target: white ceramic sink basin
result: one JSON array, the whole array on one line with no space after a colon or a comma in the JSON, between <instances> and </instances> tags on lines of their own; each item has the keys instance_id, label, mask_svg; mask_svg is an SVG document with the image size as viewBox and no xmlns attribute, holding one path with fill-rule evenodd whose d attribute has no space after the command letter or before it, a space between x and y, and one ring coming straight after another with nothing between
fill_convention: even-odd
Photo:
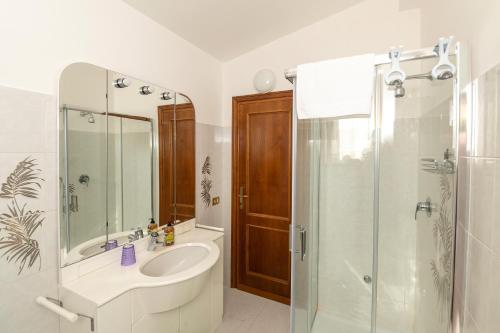
<instances>
[{"instance_id":1,"label":"white ceramic sink basin","mask_svg":"<svg viewBox=\"0 0 500 333\"><path fill-rule=\"evenodd\" d=\"M220 252L218 247L215 243L211 242L189 243L185 243L166 248L157 254L149 252L154 255L146 260L140 267L139 272L142 278L134 295L134 301L141 308L143 313L158 313L168 311L188 303L196 297L210 281L210 270L216 263L219 257Z\"/></svg>"},{"instance_id":2,"label":"white ceramic sink basin","mask_svg":"<svg viewBox=\"0 0 500 333\"><path fill-rule=\"evenodd\" d=\"M209 256L209 249L205 246L203 246L196 244L186 246L177 248L155 257L147 262L141 269L141 273L148 276L155 277L166 276L182 272L196 265Z\"/></svg>"}]
</instances>

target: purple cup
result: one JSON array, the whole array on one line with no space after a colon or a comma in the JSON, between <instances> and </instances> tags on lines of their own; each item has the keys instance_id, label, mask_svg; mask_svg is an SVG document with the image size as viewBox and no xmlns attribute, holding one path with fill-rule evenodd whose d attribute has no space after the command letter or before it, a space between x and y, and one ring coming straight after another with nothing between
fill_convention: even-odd
<instances>
[{"instance_id":1,"label":"purple cup","mask_svg":"<svg viewBox=\"0 0 500 333\"><path fill-rule=\"evenodd\" d=\"M124 266L128 266L132 265L136 263L135 249L134 244L128 243L124 245L123 244L122 250L121 265Z\"/></svg>"},{"instance_id":2,"label":"purple cup","mask_svg":"<svg viewBox=\"0 0 500 333\"><path fill-rule=\"evenodd\" d=\"M105 251L108 251L118 247L118 243L116 239L112 239L114 240L108 240L105 244Z\"/></svg>"}]
</instances>

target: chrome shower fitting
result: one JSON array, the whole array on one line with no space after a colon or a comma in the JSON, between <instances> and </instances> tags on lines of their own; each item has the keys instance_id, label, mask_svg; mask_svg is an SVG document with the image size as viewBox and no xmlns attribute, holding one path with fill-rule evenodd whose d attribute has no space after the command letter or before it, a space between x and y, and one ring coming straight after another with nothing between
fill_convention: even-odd
<instances>
[{"instance_id":1,"label":"chrome shower fitting","mask_svg":"<svg viewBox=\"0 0 500 333\"><path fill-rule=\"evenodd\" d=\"M402 85L406 78L406 73L401 69L400 65L401 51L401 47L392 47L389 54L389 58L391 59L391 69L385 76L385 81L387 85L392 86L398 86L396 85L402 86Z\"/></svg>"},{"instance_id":2,"label":"chrome shower fitting","mask_svg":"<svg viewBox=\"0 0 500 333\"><path fill-rule=\"evenodd\" d=\"M389 86L394 87L395 97L400 98L405 96L406 92L404 85L405 80L421 79L434 80L445 80L453 78L456 73L456 66L449 61L449 51L453 41L454 37L445 38L443 37L439 39L439 43L434 47L434 53L440 58L438 63L429 73L412 75L407 76L405 72L400 69L401 48L391 48L389 55L391 62L391 70L385 74L385 83Z\"/></svg>"},{"instance_id":3,"label":"chrome shower fitting","mask_svg":"<svg viewBox=\"0 0 500 333\"><path fill-rule=\"evenodd\" d=\"M96 123L95 122L95 119L92 112L86 111L80 111L80 115L81 117L85 117L88 116L88 122L92 124Z\"/></svg>"},{"instance_id":4,"label":"chrome shower fitting","mask_svg":"<svg viewBox=\"0 0 500 333\"><path fill-rule=\"evenodd\" d=\"M79 179L79 183L83 185L86 185L88 187L90 181L90 177L88 175L84 174L83 174L81 175L80 175Z\"/></svg>"},{"instance_id":5,"label":"chrome shower fitting","mask_svg":"<svg viewBox=\"0 0 500 333\"><path fill-rule=\"evenodd\" d=\"M397 82L395 86L395 97L398 98L404 97L406 93L406 91L404 87L402 82Z\"/></svg>"},{"instance_id":6,"label":"chrome shower fitting","mask_svg":"<svg viewBox=\"0 0 500 333\"><path fill-rule=\"evenodd\" d=\"M443 160L441 161L431 158L421 158L422 166L422 170L428 172L438 174L455 174L455 165L454 161L450 159L452 155L449 149L446 149L443 155Z\"/></svg>"},{"instance_id":7,"label":"chrome shower fitting","mask_svg":"<svg viewBox=\"0 0 500 333\"><path fill-rule=\"evenodd\" d=\"M433 68L432 73L432 78L439 80L446 80L454 77L456 70L456 66L450 62L449 57L449 50L453 41L454 37L453 36L448 38L441 37L438 44L435 48L435 51L439 57L439 61L437 65Z\"/></svg>"}]
</instances>

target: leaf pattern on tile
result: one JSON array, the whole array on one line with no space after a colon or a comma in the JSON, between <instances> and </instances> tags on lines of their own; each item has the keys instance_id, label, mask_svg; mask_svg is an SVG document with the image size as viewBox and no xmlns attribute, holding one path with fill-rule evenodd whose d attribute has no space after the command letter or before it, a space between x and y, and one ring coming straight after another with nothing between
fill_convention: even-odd
<instances>
[{"instance_id":1,"label":"leaf pattern on tile","mask_svg":"<svg viewBox=\"0 0 500 333\"><path fill-rule=\"evenodd\" d=\"M212 169L212 165L210 160L210 156L207 156L203 164L202 169L202 175L211 175Z\"/></svg>"},{"instance_id":2,"label":"leaf pattern on tile","mask_svg":"<svg viewBox=\"0 0 500 333\"><path fill-rule=\"evenodd\" d=\"M441 200L439 210L439 217L434 221L433 230L433 235L437 252L437 258L431 260L430 266L436 292L438 306L441 310L441 319L444 320L452 300L452 279L453 257L454 235L454 228L450 214L451 210L452 187L448 174L440 174L440 180Z\"/></svg>"},{"instance_id":3,"label":"leaf pattern on tile","mask_svg":"<svg viewBox=\"0 0 500 333\"><path fill-rule=\"evenodd\" d=\"M211 193L210 193L212 186L212 181L210 178L212 171L212 165L210 160L210 156L206 156L205 160L202 166L202 170L201 191L201 199L207 209L211 204Z\"/></svg>"},{"instance_id":4,"label":"leaf pattern on tile","mask_svg":"<svg viewBox=\"0 0 500 333\"><path fill-rule=\"evenodd\" d=\"M22 204L19 201L22 197L34 199L38 198L41 188L41 184L44 180L40 176L41 170L37 168L36 160L28 157L18 163L14 171L10 174L2 185L0 191L0 198L8 199L7 210L9 211L0 214L0 251L3 252L0 257L5 258L8 263L13 263L18 265L18 276L26 267L31 268L37 261L39 271L41 268L41 255L38 241L33 238L33 234L41 226L45 219L44 212L37 210L29 210L26 203Z\"/></svg>"}]
</instances>

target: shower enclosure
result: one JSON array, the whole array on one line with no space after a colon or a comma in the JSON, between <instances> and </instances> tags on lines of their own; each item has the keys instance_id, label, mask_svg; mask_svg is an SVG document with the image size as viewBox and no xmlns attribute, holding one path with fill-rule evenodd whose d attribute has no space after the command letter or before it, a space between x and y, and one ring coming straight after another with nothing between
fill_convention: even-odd
<instances>
[{"instance_id":1,"label":"shower enclosure","mask_svg":"<svg viewBox=\"0 0 500 333\"><path fill-rule=\"evenodd\" d=\"M401 67L412 79L404 81L404 93L384 83L384 75L390 68L388 56L377 57L373 111L370 117L358 118L298 120L294 111L294 205L292 231L292 331L298 333L369 333L447 333L451 324L455 228L455 213L458 94L460 71L451 79L436 80L427 75L412 75L431 72L438 60L433 48L403 54ZM460 45L456 46L449 58L460 69Z\"/></svg>"},{"instance_id":2,"label":"shower enclosure","mask_svg":"<svg viewBox=\"0 0 500 333\"><path fill-rule=\"evenodd\" d=\"M65 190L61 191L63 207L61 218L65 220L62 231L63 241L61 246L65 246L68 252L83 243L106 235L110 235L144 226L153 215L152 188L153 157L152 146L152 123L149 119L116 114L109 114L63 105L62 110L61 139L61 177L60 184ZM102 243L79 252L83 255L90 256L102 252ZM128 241L127 234L117 239L119 244Z\"/></svg>"}]
</instances>

